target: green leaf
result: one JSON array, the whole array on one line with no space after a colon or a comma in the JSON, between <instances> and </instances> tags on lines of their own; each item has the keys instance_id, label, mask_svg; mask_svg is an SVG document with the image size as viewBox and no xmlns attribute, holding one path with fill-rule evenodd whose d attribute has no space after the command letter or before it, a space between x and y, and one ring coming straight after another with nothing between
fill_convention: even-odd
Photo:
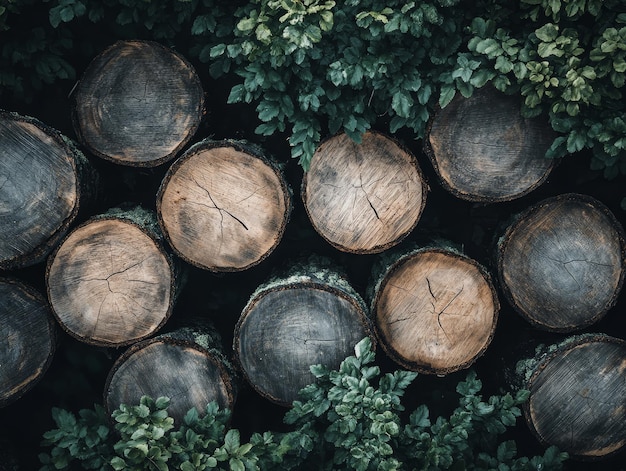
<instances>
[{"instance_id":1,"label":"green leaf","mask_svg":"<svg viewBox=\"0 0 626 471\"><path fill-rule=\"evenodd\" d=\"M230 429L227 433L224 439L224 446L226 450L230 454L234 454L240 445L240 435L238 429Z\"/></svg>"},{"instance_id":2,"label":"green leaf","mask_svg":"<svg viewBox=\"0 0 626 471\"><path fill-rule=\"evenodd\" d=\"M392 108L398 116L405 118L409 117L411 112L411 108L413 104L413 101L409 94L402 90L400 90L394 94L392 100Z\"/></svg>"},{"instance_id":3,"label":"green leaf","mask_svg":"<svg viewBox=\"0 0 626 471\"><path fill-rule=\"evenodd\" d=\"M113 468L116 471L124 470L126 468L126 464L124 460L120 457L115 457L111 459L110 464Z\"/></svg>"},{"instance_id":4,"label":"green leaf","mask_svg":"<svg viewBox=\"0 0 626 471\"><path fill-rule=\"evenodd\" d=\"M559 26L551 23L548 23L538 29L534 31L537 38L544 42L551 42L557 39L559 32Z\"/></svg>"},{"instance_id":5,"label":"green leaf","mask_svg":"<svg viewBox=\"0 0 626 471\"><path fill-rule=\"evenodd\" d=\"M231 458L229 461L230 470L233 471L245 471L245 467L242 461L238 458Z\"/></svg>"},{"instance_id":6,"label":"green leaf","mask_svg":"<svg viewBox=\"0 0 626 471\"><path fill-rule=\"evenodd\" d=\"M445 108L452 100L455 96L456 90L454 86L449 84L445 84L441 87L441 91L439 99L439 104L441 108Z\"/></svg>"}]
</instances>

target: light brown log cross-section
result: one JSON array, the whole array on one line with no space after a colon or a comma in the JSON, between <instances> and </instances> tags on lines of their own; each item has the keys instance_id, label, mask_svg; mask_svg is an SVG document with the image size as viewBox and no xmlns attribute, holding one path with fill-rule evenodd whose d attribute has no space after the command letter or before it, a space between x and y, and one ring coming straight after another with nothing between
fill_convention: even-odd
<instances>
[{"instance_id":1,"label":"light brown log cross-section","mask_svg":"<svg viewBox=\"0 0 626 471\"><path fill-rule=\"evenodd\" d=\"M525 406L525 415L530 428L544 444L557 446L560 450L579 457L600 458L617 453L626 446L626 343L621 339L593 333L590 337L582 337L558 348L541 363L525 387L532 393Z\"/></svg>"},{"instance_id":2,"label":"light brown log cross-section","mask_svg":"<svg viewBox=\"0 0 626 471\"><path fill-rule=\"evenodd\" d=\"M56 325L45 298L31 287L10 279L0 279L0 340L0 399L0 407L3 407L19 398L36 384L48 369L56 347Z\"/></svg>"},{"instance_id":3,"label":"light brown log cross-section","mask_svg":"<svg viewBox=\"0 0 626 471\"><path fill-rule=\"evenodd\" d=\"M147 41L118 41L98 55L89 65L73 94L74 105L73 116L76 133L85 146L96 155L119 164L134 166L155 166L170 160L194 135L202 118L204 97L200 81L193 67L181 56L174 51L159 44Z\"/></svg>"},{"instance_id":4,"label":"light brown log cross-section","mask_svg":"<svg viewBox=\"0 0 626 471\"><path fill-rule=\"evenodd\" d=\"M376 327L383 347L395 361L407 368L426 373L444 374L467 367L486 349L494 333L499 306L495 291L486 272L475 261L455 253L440 249L423 249L413 254L402 257L385 275L375 297L374 310Z\"/></svg>"},{"instance_id":5,"label":"light brown log cross-section","mask_svg":"<svg viewBox=\"0 0 626 471\"><path fill-rule=\"evenodd\" d=\"M415 157L389 138L379 133L368 132L363 135L361 144L357 144L345 134L338 135L322 143L313 156L309 170L305 174L302 186L302 195L306 209L312 224L318 233L337 249L354 253L378 253L400 242L418 223L426 201L427 187Z\"/></svg>"},{"instance_id":6,"label":"light brown log cross-section","mask_svg":"<svg viewBox=\"0 0 626 471\"><path fill-rule=\"evenodd\" d=\"M517 221L509 227L499 244L498 261L498 271L504 294L517 312L534 325L543 329L564 332L583 328L599 320L615 303L623 283L624 273L624 245L623 230L614 216L602 203L588 196L575 194L564 194L538 203L519 215Z\"/></svg>"},{"instance_id":7,"label":"light brown log cross-section","mask_svg":"<svg viewBox=\"0 0 626 471\"><path fill-rule=\"evenodd\" d=\"M269 255L278 244L285 229L291 207L290 193L282 176L269 162L232 142L210 142L197 144L175 162L168 172L159 190L157 209L162 229L172 247L181 258L195 266L217 272L243 270L257 264Z\"/></svg>"},{"instance_id":8,"label":"light brown log cross-section","mask_svg":"<svg viewBox=\"0 0 626 471\"><path fill-rule=\"evenodd\" d=\"M118 219L99 219L84 224L72 232L54 254L48 269L47 279L49 298L55 315L64 329L80 340L88 343L107 346L126 345L153 334L169 317L174 303L174 273L170 262L160 246L140 227L126 220Z\"/></svg>"},{"instance_id":9,"label":"light brown log cross-section","mask_svg":"<svg viewBox=\"0 0 626 471\"><path fill-rule=\"evenodd\" d=\"M555 161L545 158L545 153L556 137L546 120L521 118L520 104L517 99L498 92L489 86L475 91L470 99L457 94L450 104L433 117L424 143L426 151L443 186L454 195L465 200L485 202L495 202L508 201L525 195L545 181L554 166Z\"/></svg>"},{"instance_id":10,"label":"light brown log cross-section","mask_svg":"<svg viewBox=\"0 0 626 471\"><path fill-rule=\"evenodd\" d=\"M73 150L65 142L58 132L51 130L36 120L0 111L0 269L15 268L36 263L46 256L52 247L64 234L78 212L80 191L78 173Z\"/></svg>"}]
</instances>

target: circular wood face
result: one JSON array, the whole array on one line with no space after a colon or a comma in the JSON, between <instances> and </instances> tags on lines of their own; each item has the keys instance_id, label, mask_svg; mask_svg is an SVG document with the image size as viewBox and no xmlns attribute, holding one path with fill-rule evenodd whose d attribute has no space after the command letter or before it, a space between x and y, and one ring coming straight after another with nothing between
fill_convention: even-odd
<instances>
[{"instance_id":1,"label":"circular wood face","mask_svg":"<svg viewBox=\"0 0 626 471\"><path fill-rule=\"evenodd\" d=\"M482 269L472 260L457 254L437 249L429 249L402 258L386 274L377 293L374 307L376 326L382 344L391 357L406 368L426 373L444 374L467 367L486 349L491 340L495 327L499 305L493 286Z\"/></svg>"},{"instance_id":2,"label":"circular wood face","mask_svg":"<svg viewBox=\"0 0 626 471\"><path fill-rule=\"evenodd\" d=\"M216 401L220 407L232 409L232 402L229 387L225 382L225 373L218 361L206 352L189 345L163 339L152 339L135 345L115 363L108 380L105 394L107 408L111 413L122 404L139 404L141 397L147 395L155 399L162 396L169 397L171 401L167 412L179 426L187 411L193 407L201 414L205 411L208 403Z\"/></svg>"},{"instance_id":3,"label":"circular wood face","mask_svg":"<svg viewBox=\"0 0 626 471\"><path fill-rule=\"evenodd\" d=\"M389 138L377 133L368 132L363 135L360 145L343 133L323 142L313 156L309 170L304 177L302 194L306 209L312 224L318 233L339 250L356 253L377 253L397 244L416 226L425 204L427 188L415 158Z\"/></svg>"},{"instance_id":4,"label":"circular wood face","mask_svg":"<svg viewBox=\"0 0 626 471\"><path fill-rule=\"evenodd\" d=\"M88 66L74 93L74 122L77 133L85 145L96 155L120 164L136 166L156 166L172 158L191 138L199 126L202 116L204 98L201 84L193 67L183 58L172 50L157 43L145 41L119 41L96 57Z\"/></svg>"},{"instance_id":5,"label":"circular wood face","mask_svg":"<svg viewBox=\"0 0 626 471\"><path fill-rule=\"evenodd\" d=\"M55 347L54 322L45 299L33 290L21 284L3 278L0 282L0 357L0 408L17 399L34 385L46 371L51 361Z\"/></svg>"},{"instance_id":6,"label":"circular wood face","mask_svg":"<svg viewBox=\"0 0 626 471\"><path fill-rule=\"evenodd\" d=\"M601 318L614 303L622 285L624 273L623 242L619 226L613 215L596 200L582 195L568 194L543 201L526 211L507 231L500 245L499 258L499 271L505 294L519 313L534 324L545 329L557 331L571 331L589 325Z\"/></svg>"},{"instance_id":7,"label":"circular wood face","mask_svg":"<svg viewBox=\"0 0 626 471\"><path fill-rule=\"evenodd\" d=\"M172 306L172 269L167 258L155 241L136 225L127 221L118 219L103 219L89 222L73 231L57 250L49 267L47 279L49 298L55 314L62 326L72 335L85 342L103 345L124 345L151 335L168 319Z\"/></svg>"},{"instance_id":8,"label":"circular wood face","mask_svg":"<svg viewBox=\"0 0 626 471\"><path fill-rule=\"evenodd\" d=\"M280 174L264 160L226 144L215 146L196 146L178 160L169 170L160 189L157 204L161 226L170 244L179 256L193 265L213 271L234 271L243 270L260 262L277 246L283 234L291 208L288 190Z\"/></svg>"},{"instance_id":9,"label":"circular wood face","mask_svg":"<svg viewBox=\"0 0 626 471\"><path fill-rule=\"evenodd\" d=\"M459 95L434 117L428 138L429 156L444 187L460 198L472 201L495 202L512 200L528 193L545 181L553 167L554 161L544 157L555 136L548 123L538 119L525 119L521 117L519 102L514 98L500 93L489 87L476 90L469 99Z\"/></svg>"},{"instance_id":10,"label":"circular wood face","mask_svg":"<svg viewBox=\"0 0 626 471\"><path fill-rule=\"evenodd\" d=\"M363 319L363 313L348 299L335 293L319 287L293 285L263 293L246 308L237 326L235 341L235 350L247 380L262 395L279 404L288 405L298 398L298 391L315 380L310 371L310 365L322 364L330 368L337 368L345 357L353 354L354 346L367 335Z\"/></svg>"},{"instance_id":11,"label":"circular wood face","mask_svg":"<svg viewBox=\"0 0 626 471\"><path fill-rule=\"evenodd\" d=\"M19 120L8 114L0 114L0 268L10 265L22 265L21 260L43 246L54 236L63 231L69 220L73 218L78 207L78 184L76 170L70 150L56 138L32 122Z\"/></svg>"},{"instance_id":12,"label":"circular wood face","mask_svg":"<svg viewBox=\"0 0 626 471\"><path fill-rule=\"evenodd\" d=\"M626 445L626 345L621 341L608 340L578 342L554 353L531 378L528 387L531 393L526 410L529 424L543 443L557 446L561 450L577 456L600 457L617 452Z\"/></svg>"}]
</instances>

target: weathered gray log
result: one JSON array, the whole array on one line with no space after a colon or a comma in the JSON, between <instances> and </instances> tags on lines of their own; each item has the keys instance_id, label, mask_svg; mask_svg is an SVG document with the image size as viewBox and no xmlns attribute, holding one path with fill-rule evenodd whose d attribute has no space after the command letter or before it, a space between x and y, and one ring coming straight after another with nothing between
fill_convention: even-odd
<instances>
[{"instance_id":1,"label":"weathered gray log","mask_svg":"<svg viewBox=\"0 0 626 471\"><path fill-rule=\"evenodd\" d=\"M378 338L383 348L392 359L405 368L423 373L442 375L469 367L487 348L494 334L500 305L488 271L474 260L451 248L425 247L388 255L383 258L370 290L373 294L372 311Z\"/></svg>"},{"instance_id":2,"label":"weathered gray log","mask_svg":"<svg viewBox=\"0 0 626 471\"><path fill-rule=\"evenodd\" d=\"M567 332L582 328L597 322L615 303L624 281L625 247L623 229L612 213L600 202L588 196L576 194L565 194L538 202L518 216L515 222L510 225L498 243L498 276L505 297L518 313L536 327L557 332Z\"/></svg>"},{"instance_id":3,"label":"weathered gray log","mask_svg":"<svg viewBox=\"0 0 626 471\"><path fill-rule=\"evenodd\" d=\"M181 286L182 276L173 256L167 250L154 212L138 207L130 209L113 208L104 214L93 217L72 231L49 258L46 275L47 291L54 314L60 324L69 334L86 343L104 346L118 346L127 345L152 335L160 329L170 317L176 298Z\"/></svg>"},{"instance_id":4,"label":"weathered gray log","mask_svg":"<svg viewBox=\"0 0 626 471\"><path fill-rule=\"evenodd\" d=\"M180 425L185 414L194 406L202 416L208 403L216 401L221 408L233 409L237 391L237 377L234 369L223 353L220 335L215 330L206 326L202 328L194 327L185 327L134 344L116 360L107 378L104 391L104 403L109 415L122 404L138 404L142 396L147 395L155 399L161 396L169 397L171 401L168 411L176 424Z\"/></svg>"},{"instance_id":5,"label":"weathered gray log","mask_svg":"<svg viewBox=\"0 0 626 471\"><path fill-rule=\"evenodd\" d=\"M530 192L542 184L548 177L554 165L554 161L546 158L545 154L556 136L547 122L541 118L525 119L520 114L521 105L518 98L505 95L488 86L478 90L468 99L458 94L444 109L436 113L429 124L424 142L424 149L430 160L443 187L457 197L465 200L492 203L512 200Z\"/></svg>"},{"instance_id":6,"label":"weathered gray log","mask_svg":"<svg viewBox=\"0 0 626 471\"><path fill-rule=\"evenodd\" d=\"M65 136L36 119L0 110L0 270L19 268L41 262L65 234L83 206L90 201L97 188L97 177L87 160Z\"/></svg>"},{"instance_id":7,"label":"weathered gray log","mask_svg":"<svg viewBox=\"0 0 626 471\"><path fill-rule=\"evenodd\" d=\"M343 359L351 354L357 342L367 336L372 337L371 326L365 303L343 276L333 269L315 263L295 268L290 274L275 278L262 285L252 294L235 327L233 346L236 358L246 379L259 394L277 404L288 406L297 398L299 390L316 380L310 371L310 365L323 364L330 368L337 368Z\"/></svg>"},{"instance_id":8,"label":"weathered gray log","mask_svg":"<svg viewBox=\"0 0 626 471\"><path fill-rule=\"evenodd\" d=\"M201 83L192 65L174 50L150 41L117 41L93 59L73 92L73 119L75 131L82 143L93 153L102 158L122 165L151 167L159 165L173 158L195 134L203 115L204 107L204 97Z\"/></svg>"},{"instance_id":9,"label":"weathered gray log","mask_svg":"<svg viewBox=\"0 0 626 471\"><path fill-rule=\"evenodd\" d=\"M0 280L0 343L0 408L17 400L34 386L43 376L51 363L56 347L56 326L46 299L32 287L13 279L4 278Z\"/></svg>"},{"instance_id":10,"label":"weathered gray log","mask_svg":"<svg viewBox=\"0 0 626 471\"><path fill-rule=\"evenodd\" d=\"M539 350L536 356L518 363L517 373L524 378L524 387L531 392L529 399L524 405L524 413L528 426L542 444L553 445L575 457L587 459L607 458L623 450L626 444L626 341L603 334L585 334L570 337L561 342Z\"/></svg>"},{"instance_id":11,"label":"weathered gray log","mask_svg":"<svg viewBox=\"0 0 626 471\"><path fill-rule=\"evenodd\" d=\"M416 159L412 154L390 138L379 133L368 132L363 135L361 144L357 144L345 134L336 135L322 143L313 155L309 169L304 176L302 186L302 197L309 218L316 231L328 242L339 250L354 253L376 253L381 252L397 244L407 236L417 225L425 205L428 188Z\"/></svg>"},{"instance_id":12,"label":"weathered gray log","mask_svg":"<svg viewBox=\"0 0 626 471\"><path fill-rule=\"evenodd\" d=\"M247 143L229 140L223 141L206 140L193 146L171 166L164 178L157 196L157 212L164 234L177 255L192 265L215 272L241 271L260 263L273 251L282 238L291 210L291 192L279 168L264 157L258 148Z\"/></svg>"}]
</instances>

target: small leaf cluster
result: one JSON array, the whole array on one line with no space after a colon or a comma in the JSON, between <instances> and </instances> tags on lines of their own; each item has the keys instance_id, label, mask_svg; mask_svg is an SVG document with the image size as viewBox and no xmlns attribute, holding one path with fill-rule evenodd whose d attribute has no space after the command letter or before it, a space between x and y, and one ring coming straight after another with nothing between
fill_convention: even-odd
<instances>
[{"instance_id":1,"label":"small leaf cluster","mask_svg":"<svg viewBox=\"0 0 626 471\"><path fill-rule=\"evenodd\" d=\"M467 47L482 63L481 67L488 71L495 87L507 93L519 93L523 99L522 114L530 118L541 114L547 116L553 129L559 133L546 155L550 158L557 158L586 149L592 150L591 169L602 170L608 179L626 172L626 98L622 91L626 81L626 14L623 9L623 2L615 0L521 0L519 8L495 18L476 17L467 29L472 36ZM506 18L523 18L521 23Z\"/></svg>"},{"instance_id":2,"label":"small leaf cluster","mask_svg":"<svg viewBox=\"0 0 626 471\"><path fill-rule=\"evenodd\" d=\"M183 417L183 423L176 427L173 420L168 414L169 399L162 397L154 400L144 395L138 405L131 406L123 404L111 414L116 426L111 430L109 419L101 406L96 406L95 411L81 410L78 418L68 411L53 409L53 418L58 428L45 433L42 445L52 447L51 452L39 454L43 471L70 469L77 464L83 469L126 471L155 470L161 471L176 469L184 471L205 470L232 470L239 471L262 469L258 466L280 459L286 447L274 442L272 433L254 434L249 443L241 443L239 431L235 429L226 430L231 412L219 408L216 402L209 403L202 417L194 407Z\"/></svg>"}]
</instances>

